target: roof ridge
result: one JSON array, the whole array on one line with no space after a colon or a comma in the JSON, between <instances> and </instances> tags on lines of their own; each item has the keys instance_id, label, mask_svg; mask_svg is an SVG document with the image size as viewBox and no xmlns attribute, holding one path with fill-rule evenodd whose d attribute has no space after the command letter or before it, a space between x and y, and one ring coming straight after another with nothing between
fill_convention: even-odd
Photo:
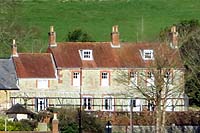
<instances>
[{"instance_id":1,"label":"roof ridge","mask_svg":"<svg viewBox=\"0 0 200 133\"><path fill-rule=\"evenodd\" d=\"M112 41L105 41L103 42L57 42L58 44L71 43L80 43L84 44L91 43L110 43Z\"/></svg>"},{"instance_id":2,"label":"roof ridge","mask_svg":"<svg viewBox=\"0 0 200 133\"><path fill-rule=\"evenodd\" d=\"M17 53L20 54L39 54L37 55L42 54L52 54L47 52L45 53Z\"/></svg>"}]
</instances>

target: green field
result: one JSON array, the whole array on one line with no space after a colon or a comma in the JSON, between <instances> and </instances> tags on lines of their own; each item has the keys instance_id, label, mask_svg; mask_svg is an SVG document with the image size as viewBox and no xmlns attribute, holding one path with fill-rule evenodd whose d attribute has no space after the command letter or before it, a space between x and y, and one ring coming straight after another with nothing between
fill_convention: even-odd
<instances>
[{"instance_id":1,"label":"green field","mask_svg":"<svg viewBox=\"0 0 200 133\"><path fill-rule=\"evenodd\" d=\"M42 40L47 40L47 34L49 30L49 25L54 25L57 33L57 41L64 41L66 37L68 32L74 30L72 29L80 28L89 33L95 41L109 41L110 37L111 27L116 24L119 25L120 35L121 41L154 41L157 39L159 31L164 27L169 26L182 20L189 19L200 19L200 0L128 0L109 0L105 1L93 0L72 1L74 0L62 2L60 2L65 0L53 0L49 1L45 0L41 1L37 0L27 0L23 2L21 12L19 16L19 22L24 25L28 27L34 26L39 29Z\"/></svg>"}]
</instances>

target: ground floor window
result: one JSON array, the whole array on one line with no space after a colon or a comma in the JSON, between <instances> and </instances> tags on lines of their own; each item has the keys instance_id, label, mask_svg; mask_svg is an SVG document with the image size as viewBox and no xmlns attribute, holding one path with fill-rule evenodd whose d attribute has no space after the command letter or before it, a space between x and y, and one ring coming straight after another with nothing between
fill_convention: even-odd
<instances>
[{"instance_id":1,"label":"ground floor window","mask_svg":"<svg viewBox=\"0 0 200 133\"><path fill-rule=\"evenodd\" d=\"M113 111L114 109L114 98L111 96L105 96L104 99L104 104L103 102L104 110L110 111Z\"/></svg>"},{"instance_id":2,"label":"ground floor window","mask_svg":"<svg viewBox=\"0 0 200 133\"><path fill-rule=\"evenodd\" d=\"M147 104L148 108L148 111L154 111L154 108L155 106L153 101L148 101L148 106Z\"/></svg>"},{"instance_id":3,"label":"ground floor window","mask_svg":"<svg viewBox=\"0 0 200 133\"><path fill-rule=\"evenodd\" d=\"M35 101L35 110L38 112L44 110L48 107L48 100L45 98L36 98Z\"/></svg>"},{"instance_id":4,"label":"ground floor window","mask_svg":"<svg viewBox=\"0 0 200 133\"><path fill-rule=\"evenodd\" d=\"M173 100L174 99L167 99L165 105L165 110L168 111L174 111Z\"/></svg>"},{"instance_id":5,"label":"ground floor window","mask_svg":"<svg viewBox=\"0 0 200 133\"><path fill-rule=\"evenodd\" d=\"M82 101L84 109L87 110L91 110L92 108L92 103L93 101L91 96L84 96L83 99L83 103Z\"/></svg>"},{"instance_id":6,"label":"ground floor window","mask_svg":"<svg viewBox=\"0 0 200 133\"><path fill-rule=\"evenodd\" d=\"M142 110L141 107L142 106L141 99L130 98L128 102L128 111L131 111L131 105L133 107L132 110L133 111L141 111Z\"/></svg>"}]
</instances>

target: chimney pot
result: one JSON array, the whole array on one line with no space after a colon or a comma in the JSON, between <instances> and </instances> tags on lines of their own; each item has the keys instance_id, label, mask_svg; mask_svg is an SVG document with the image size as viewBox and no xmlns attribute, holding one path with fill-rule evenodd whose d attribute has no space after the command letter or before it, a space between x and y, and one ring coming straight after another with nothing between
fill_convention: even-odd
<instances>
[{"instance_id":1,"label":"chimney pot","mask_svg":"<svg viewBox=\"0 0 200 133\"><path fill-rule=\"evenodd\" d=\"M176 26L172 26L171 28L171 32L174 33L176 32Z\"/></svg>"},{"instance_id":2,"label":"chimney pot","mask_svg":"<svg viewBox=\"0 0 200 133\"><path fill-rule=\"evenodd\" d=\"M12 54L10 55L13 57L18 57L17 48L16 42L14 38L13 41L11 49Z\"/></svg>"},{"instance_id":3,"label":"chimney pot","mask_svg":"<svg viewBox=\"0 0 200 133\"><path fill-rule=\"evenodd\" d=\"M118 32L118 25L116 25L112 27L112 32Z\"/></svg>"},{"instance_id":4,"label":"chimney pot","mask_svg":"<svg viewBox=\"0 0 200 133\"><path fill-rule=\"evenodd\" d=\"M50 26L50 32L54 32L54 27L52 26Z\"/></svg>"},{"instance_id":5,"label":"chimney pot","mask_svg":"<svg viewBox=\"0 0 200 133\"><path fill-rule=\"evenodd\" d=\"M112 30L113 33L115 31L115 27L113 25Z\"/></svg>"},{"instance_id":6,"label":"chimney pot","mask_svg":"<svg viewBox=\"0 0 200 133\"><path fill-rule=\"evenodd\" d=\"M16 43L15 39L13 39L13 45L17 44Z\"/></svg>"}]
</instances>

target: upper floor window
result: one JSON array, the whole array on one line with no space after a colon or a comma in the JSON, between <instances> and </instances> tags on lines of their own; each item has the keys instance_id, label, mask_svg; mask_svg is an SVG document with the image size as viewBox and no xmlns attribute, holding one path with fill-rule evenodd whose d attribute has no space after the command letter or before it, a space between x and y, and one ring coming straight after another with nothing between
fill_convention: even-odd
<instances>
[{"instance_id":1,"label":"upper floor window","mask_svg":"<svg viewBox=\"0 0 200 133\"><path fill-rule=\"evenodd\" d=\"M164 80L166 84L168 84L172 83L173 79L172 78L172 72L171 74L170 70L167 70L164 75Z\"/></svg>"},{"instance_id":2,"label":"upper floor window","mask_svg":"<svg viewBox=\"0 0 200 133\"><path fill-rule=\"evenodd\" d=\"M73 73L72 77L73 75L72 82L73 86L80 86L80 72L73 72Z\"/></svg>"},{"instance_id":3,"label":"upper floor window","mask_svg":"<svg viewBox=\"0 0 200 133\"><path fill-rule=\"evenodd\" d=\"M152 72L147 72L147 78L152 78L153 76Z\"/></svg>"},{"instance_id":4,"label":"upper floor window","mask_svg":"<svg viewBox=\"0 0 200 133\"><path fill-rule=\"evenodd\" d=\"M109 86L109 76L110 78L109 72L101 72L101 86Z\"/></svg>"},{"instance_id":5,"label":"upper floor window","mask_svg":"<svg viewBox=\"0 0 200 133\"><path fill-rule=\"evenodd\" d=\"M150 50L145 50L141 51L141 54L144 60L153 60L154 58L153 50L149 49Z\"/></svg>"},{"instance_id":6,"label":"upper floor window","mask_svg":"<svg viewBox=\"0 0 200 133\"><path fill-rule=\"evenodd\" d=\"M93 57L92 50L91 50L85 49L87 50L79 50L80 55L82 60L93 60Z\"/></svg>"},{"instance_id":7,"label":"upper floor window","mask_svg":"<svg viewBox=\"0 0 200 133\"><path fill-rule=\"evenodd\" d=\"M37 80L37 88L42 89L49 88L49 81L47 80Z\"/></svg>"},{"instance_id":8,"label":"upper floor window","mask_svg":"<svg viewBox=\"0 0 200 133\"><path fill-rule=\"evenodd\" d=\"M164 78L169 79L170 77L170 73L171 72L167 71L164 76Z\"/></svg>"},{"instance_id":9,"label":"upper floor window","mask_svg":"<svg viewBox=\"0 0 200 133\"><path fill-rule=\"evenodd\" d=\"M152 72L147 72L147 76L146 83L147 81L147 86L154 86L154 79L155 81L154 76Z\"/></svg>"},{"instance_id":10,"label":"upper floor window","mask_svg":"<svg viewBox=\"0 0 200 133\"><path fill-rule=\"evenodd\" d=\"M132 71L130 72L129 73L129 85L132 85L137 86L137 72Z\"/></svg>"}]
</instances>

